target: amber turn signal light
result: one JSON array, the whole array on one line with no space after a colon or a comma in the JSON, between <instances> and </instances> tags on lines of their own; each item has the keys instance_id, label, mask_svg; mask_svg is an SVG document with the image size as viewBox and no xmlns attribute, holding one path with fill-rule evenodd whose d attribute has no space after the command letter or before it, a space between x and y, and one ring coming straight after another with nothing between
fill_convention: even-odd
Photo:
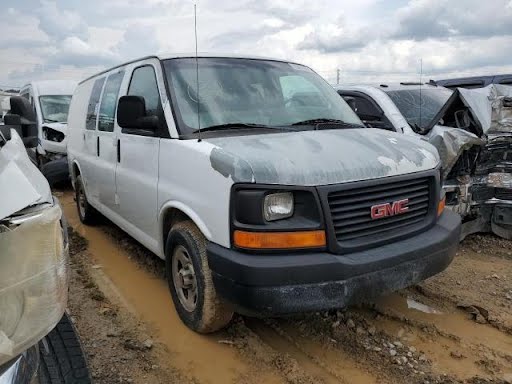
<instances>
[{"instance_id":1,"label":"amber turn signal light","mask_svg":"<svg viewBox=\"0 0 512 384\"><path fill-rule=\"evenodd\" d=\"M445 205L446 199L444 196L439 202L438 204L437 215L440 216L445 208Z\"/></svg>"},{"instance_id":2,"label":"amber turn signal light","mask_svg":"<svg viewBox=\"0 0 512 384\"><path fill-rule=\"evenodd\" d=\"M233 239L236 247L248 249L294 249L313 248L324 247L326 244L326 238L325 231L321 230L286 232L252 232L237 230L235 229Z\"/></svg>"}]
</instances>

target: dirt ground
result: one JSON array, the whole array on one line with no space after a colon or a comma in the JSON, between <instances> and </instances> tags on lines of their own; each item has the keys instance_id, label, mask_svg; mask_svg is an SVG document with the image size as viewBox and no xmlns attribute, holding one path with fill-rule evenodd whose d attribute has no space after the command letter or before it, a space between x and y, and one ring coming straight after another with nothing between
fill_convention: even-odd
<instances>
[{"instance_id":1,"label":"dirt ground","mask_svg":"<svg viewBox=\"0 0 512 384\"><path fill-rule=\"evenodd\" d=\"M59 196L71 228L71 260L72 270L69 309L82 339L94 380L98 383L238 383L242 384L273 383L307 384L314 383L387 383L391 384L512 383L512 242L489 235L475 235L464 241L453 263L445 272L418 285L384 297L376 302L345 310L261 320L238 316L226 330L207 336L195 334L182 324L174 310L165 279L163 262L106 220L93 227L86 227L79 222L71 191L64 191Z\"/></svg>"}]
</instances>

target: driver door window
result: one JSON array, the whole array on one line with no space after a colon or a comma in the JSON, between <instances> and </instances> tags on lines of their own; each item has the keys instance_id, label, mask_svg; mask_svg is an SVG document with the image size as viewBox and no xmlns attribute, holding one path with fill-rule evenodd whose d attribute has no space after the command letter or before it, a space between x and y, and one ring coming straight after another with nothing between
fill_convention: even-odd
<instances>
[{"instance_id":1,"label":"driver door window","mask_svg":"<svg viewBox=\"0 0 512 384\"><path fill-rule=\"evenodd\" d=\"M160 108L160 99L155 72L152 66L147 65L147 66L140 67L134 70L128 91L128 95L140 96L144 97L146 108L146 114L149 116L157 116Z\"/></svg>"}]
</instances>

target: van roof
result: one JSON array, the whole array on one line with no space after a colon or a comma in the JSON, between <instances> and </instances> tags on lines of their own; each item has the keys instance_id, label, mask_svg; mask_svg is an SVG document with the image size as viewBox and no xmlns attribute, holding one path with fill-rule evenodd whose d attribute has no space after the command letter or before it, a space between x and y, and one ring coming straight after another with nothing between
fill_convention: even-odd
<instances>
[{"instance_id":1,"label":"van roof","mask_svg":"<svg viewBox=\"0 0 512 384\"><path fill-rule=\"evenodd\" d=\"M165 60L177 58L196 58L196 52L186 52L184 53L165 53L156 55L152 55L138 58L133 60L128 61L95 74L81 81L79 84L81 84L93 78L117 68L122 67L129 64L148 59L154 58L160 60ZM264 60L275 61L302 65L304 64L297 63L293 61L268 57L251 55L240 54L210 53L198 52L197 57L200 58L237 58L241 59Z\"/></svg>"},{"instance_id":2,"label":"van roof","mask_svg":"<svg viewBox=\"0 0 512 384\"><path fill-rule=\"evenodd\" d=\"M42 80L40 81L33 81L23 86L21 89L25 88L30 85L33 89L37 91L39 95L72 95L77 85L77 81L71 80Z\"/></svg>"}]
</instances>

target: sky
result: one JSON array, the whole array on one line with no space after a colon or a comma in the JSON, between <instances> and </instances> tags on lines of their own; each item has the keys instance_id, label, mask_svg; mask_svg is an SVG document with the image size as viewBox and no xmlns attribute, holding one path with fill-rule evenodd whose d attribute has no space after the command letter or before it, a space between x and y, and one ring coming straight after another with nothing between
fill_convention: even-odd
<instances>
[{"instance_id":1,"label":"sky","mask_svg":"<svg viewBox=\"0 0 512 384\"><path fill-rule=\"evenodd\" d=\"M0 16L0 88L20 86L31 80L46 79L69 79L80 80L101 70L149 54L195 51L193 5L197 3L198 44L200 52L250 54L293 60L310 66L331 83L336 83L338 69L341 83L409 81L439 79L448 77L512 72L512 0L316 0L196 0L70 0L62 1L40 0L2 0Z\"/></svg>"}]
</instances>

